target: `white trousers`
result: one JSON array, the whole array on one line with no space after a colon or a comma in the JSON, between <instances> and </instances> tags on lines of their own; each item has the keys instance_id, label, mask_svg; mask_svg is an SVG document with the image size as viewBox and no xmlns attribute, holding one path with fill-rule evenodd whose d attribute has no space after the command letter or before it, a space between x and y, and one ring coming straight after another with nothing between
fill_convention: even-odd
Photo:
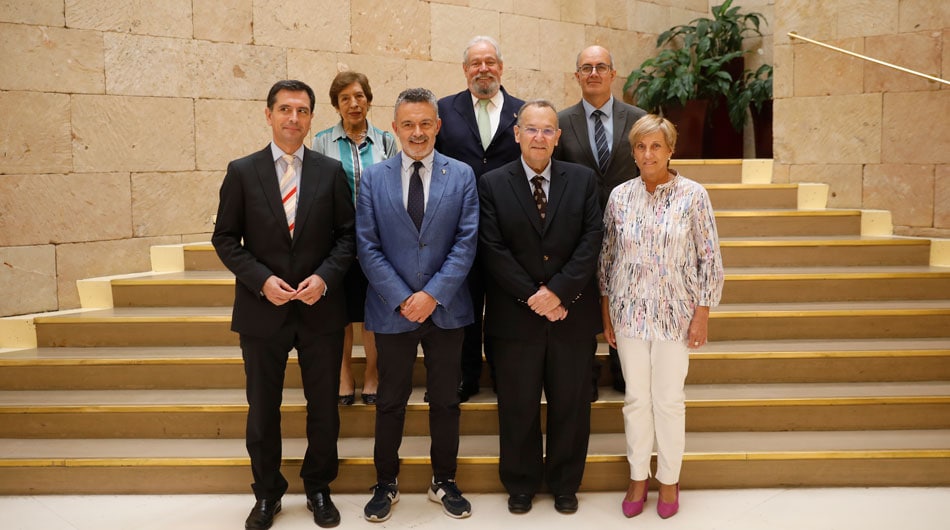
<instances>
[{"instance_id":1,"label":"white trousers","mask_svg":"<svg viewBox=\"0 0 950 530\"><path fill-rule=\"evenodd\" d=\"M650 463L655 441L658 460L656 479L663 484L678 484L685 447L685 381L688 371L689 351L684 341L649 341L619 336L616 337L621 366L626 384L626 391L623 410L628 459L631 469L631 480L644 480L650 477Z\"/></svg>"}]
</instances>

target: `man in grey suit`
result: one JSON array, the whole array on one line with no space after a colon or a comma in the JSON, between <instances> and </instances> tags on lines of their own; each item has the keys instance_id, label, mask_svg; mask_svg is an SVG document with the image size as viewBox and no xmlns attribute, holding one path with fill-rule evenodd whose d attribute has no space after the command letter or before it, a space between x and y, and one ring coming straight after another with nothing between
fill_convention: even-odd
<instances>
[{"instance_id":1,"label":"man in grey suit","mask_svg":"<svg viewBox=\"0 0 950 530\"><path fill-rule=\"evenodd\" d=\"M379 383L377 395L374 460L378 479L372 498L364 508L364 517L376 523L389 519L392 505L398 500L399 447L401 443L407 403L411 393L413 368L420 342L425 356L433 478L428 493L429 499L442 504L444 513L456 519L470 516L472 507L455 484L459 438L459 404L460 358L465 326L473 322L472 302L465 282L476 253L479 210L474 173L468 165L434 151L434 144L441 125L435 96L425 88L403 90L395 104L393 127L402 145L402 153L365 169L357 202L357 253L369 285L365 306L365 326L377 335Z\"/></svg>"},{"instance_id":2,"label":"man in grey suit","mask_svg":"<svg viewBox=\"0 0 950 530\"><path fill-rule=\"evenodd\" d=\"M584 49L577 56L575 77L582 90L582 100L575 105L561 111L558 116L562 134L554 155L556 159L581 164L594 170L599 181L601 209L605 207L610 194L614 187L639 175L628 139L630 129L637 120L646 114L644 110L613 98L610 86L617 74L610 51L597 45ZM616 349L610 347L610 369L613 379L613 387L622 393L625 388L623 377ZM600 365L596 358L592 362L592 401L598 400L597 383L600 372Z\"/></svg>"}]
</instances>

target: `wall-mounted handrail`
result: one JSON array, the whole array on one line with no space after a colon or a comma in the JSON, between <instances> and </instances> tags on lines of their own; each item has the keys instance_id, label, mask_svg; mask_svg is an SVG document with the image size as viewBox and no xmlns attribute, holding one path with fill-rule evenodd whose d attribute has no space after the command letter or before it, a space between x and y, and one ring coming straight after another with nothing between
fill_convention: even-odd
<instances>
[{"instance_id":1,"label":"wall-mounted handrail","mask_svg":"<svg viewBox=\"0 0 950 530\"><path fill-rule=\"evenodd\" d=\"M889 63L860 54L846 50L824 43L801 36L794 32L789 32L788 36L792 38L797 39L842 53L871 62L933 81L945 84L950 85L950 81L940 78L932 76L906 68Z\"/></svg>"}]
</instances>

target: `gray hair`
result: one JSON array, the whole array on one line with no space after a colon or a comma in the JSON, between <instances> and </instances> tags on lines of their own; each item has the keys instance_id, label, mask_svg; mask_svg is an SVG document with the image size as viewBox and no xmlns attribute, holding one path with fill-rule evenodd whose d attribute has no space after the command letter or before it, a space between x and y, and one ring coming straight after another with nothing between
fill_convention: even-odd
<instances>
[{"instance_id":1,"label":"gray hair","mask_svg":"<svg viewBox=\"0 0 950 530\"><path fill-rule=\"evenodd\" d=\"M433 92L425 88L409 88L401 92L398 96L394 106L394 121L395 115L399 108L404 103L427 103L431 105L435 111L437 119L438 117L438 104L437 99Z\"/></svg>"},{"instance_id":2,"label":"gray hair","mask_svg":"<svg viewBox=\"0 0 950 530\"><path fill-rule=\"evenodd\" d=\"M489 36L476 36L469 41L463 52L463 64L467 66L468 62L469 49L479 43L483 42L487 42L494 48L496 57L499 63L503 63L502 56L498 42L493 38Z\"/></svg>"},{"instance_id":3,"label":"gray hair","mask_svg":"<svg viewBox=\"0 0 950 530\"><path fill-rule=\"evenodd\" d=\"M553 104L549 100L543 99L534 99L525 102L520 108L517 114L517 125L522 127L522 116L526 109L531 107L542 108L549 108L554 112L555 118L555 126L559 127L557 114L557 110Z\"/></svg>"}]
</instances>

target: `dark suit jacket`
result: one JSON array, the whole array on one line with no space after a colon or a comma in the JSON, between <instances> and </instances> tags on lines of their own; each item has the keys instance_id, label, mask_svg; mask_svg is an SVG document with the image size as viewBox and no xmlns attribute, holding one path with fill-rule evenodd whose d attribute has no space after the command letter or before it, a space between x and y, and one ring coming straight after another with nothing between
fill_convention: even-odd
<instances>
[{"instance_id":1,"label":"dark suit jacket","mask_svg":"<svg viewBox=\"0 0 950 530\"><path fill-rule=\"evenodd\" d=\"M359 260L369 284L365 307L365 322L367 329L380 333L401 333L418 329L420 325L405 318L398 310L401 303L416 291L424 290L439 302L431 316L433 323L441 329L457 329L473 322L473 306L465 281L473 262L477 244L478 222L478 199L472 170L466 165L435 152L428 196L421 230L417 230L403 203L401 174L402 154L365 168L361 178L361 189L357 201L358 218L357 241Z\"/></svg>"},{"instance_id":2,"label":"dark suit jacket","mask_svg":"<svg viewBox=\"0 0 950 530\"><path fill-rule=\"evenodd\" d=\"M599 296L595 276L603 233L602 213L598 201L599 191L594 171L579 165L553 160L546 218L543 228L520 157L514 161L483 176L479 183L481 217L479 233L479 255L486 274L486 302L485 335L494 337L524 339L546 336L571 340L591 338L602 330ZM553 323L533 312L526 301L543 284L557 295L568 312L566 320Z\"/></svg>"},{"instance_id":3,"label":"dark suit jacket","mask_svg":"<svg viewBox=\"0 0 950 530\"><path fill-rule=\"evenodd\" d=\"M219 258L237 277L231 330L254 337L267 337L278 331L294 303L298 306L300 315L306 325L317 331L335 331L346 325L345 299L343 291L343 278L355 255L354 210L344 172L339 162L304 148L294 235L291 240L281 199L274 161L269 145L262 150L230 163L220 190L220 201L212 241ZM311 307L297 300L276 307L260 293L269 275L275 275L294 287L311 274L318 274L328 285L327 295Z\"/></svg>"},{"instance_id":4,"label":"dark suit jacket","mask_svg":"<svg viewBox=\"0 0 950 530\"><path fill-rule=\"evenodd\" d=\"M497 130L487 150L482 147L470 91L467 89L454 95L445 97L439 100L438 109L442 124L436 139L435 149L444 155L461 161L469 165L473 170L477 179L486 172L497 168L520 157L520 149L514 138L513 126L516 122L517 113L525 101L509 95L502 86L500 89L505 96Z\"/></svg>"},{"instance_id":5,"label":"dark suit jacket","mask_svg":"<svg viewBox=\"0 0 950 530\"><path fill-rule=\"evenodd\" d=\"M635 122L647 113L643 110L614 98L613 103L613 139L610 158L606 172L601 172L598 162L593 153L588 135L589 120L585 115L585 111L581 102L558 113L559 125L563 132L553 155L556 159L583 165L594 170L597 175L600 186L600 207L605 208L610 192L618 185L639 175L639 171L635 163L628 138L630 130Z\"/></svg>"}]
</instances>

